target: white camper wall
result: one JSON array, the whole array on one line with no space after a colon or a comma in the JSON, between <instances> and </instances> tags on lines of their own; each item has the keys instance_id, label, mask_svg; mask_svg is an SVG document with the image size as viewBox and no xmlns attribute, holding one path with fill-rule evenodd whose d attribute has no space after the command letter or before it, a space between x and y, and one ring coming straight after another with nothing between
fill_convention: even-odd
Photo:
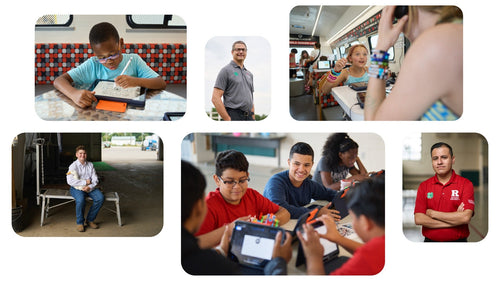
<instances>
[{"instance_id":1,"label":"white camper wall","mask_svg":"<svg viewBox=\"0 0 500 281\"><path fill-rule=\"evenodd\" d=\"M117 29L120 36L124 39L125 43L187 43L186 30L154 30L150 29L142 30L131 29L128 25L126 21L125 15L74 15L72 25L67 28L58 27L54 28L49 27L45 28L37 28L35 34L35 43L87 43L89 32L92 26L100 22L111 22Z\"/></svg>"}]
</instances>

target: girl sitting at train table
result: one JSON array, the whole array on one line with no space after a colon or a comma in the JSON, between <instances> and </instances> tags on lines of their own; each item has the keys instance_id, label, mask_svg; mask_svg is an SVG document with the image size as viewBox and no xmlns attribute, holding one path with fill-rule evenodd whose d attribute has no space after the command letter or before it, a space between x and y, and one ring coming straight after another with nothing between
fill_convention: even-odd
<instances>
[{"instance_id":1,"label":"girl sitting at train table","mask_svg":"<svg viewBox=\"0 0 500 281\"><path fill-rule=\"evenodd\" d=\"M320 83L322 93L329 93L332 88L342 85L349 85L353 83L368 82L369 77L368 74L368 68L366 64L368 60L368 49L361 43L350 48L347 58L340 58L335 64L334 69L329 72L325 75ZM344 68L348 63L352 65L348 68Z\"/></svg>"},{"instance_id":2,"label":"girl sitting at train table","mask_svg":"<svg viewBox=\"0 0 500 281\"><path fill-rule=\"evenodd\" d=\"M388 6L383 9L378 28L378 40L375 50L372 50L371 63L369 70L370 76L364 108L364 120L456 120L462 115L463 107L463 38L462 11L456 6L399 6L396 13L396 6ZM402 31L412 44L406 54L395 84L390 94L386 97L385 87L388 76L388 49L395 44ZM394 18L399 18L397 23L393 24Z\"/></svg>"}]
</instances>

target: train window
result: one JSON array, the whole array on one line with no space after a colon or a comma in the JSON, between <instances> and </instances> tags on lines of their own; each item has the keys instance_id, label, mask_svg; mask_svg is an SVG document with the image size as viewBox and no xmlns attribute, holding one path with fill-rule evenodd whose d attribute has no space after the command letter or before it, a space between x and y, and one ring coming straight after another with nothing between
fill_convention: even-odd
<instances>
[{"instance_id":1,"label":"train window","mask_svg":"<svg viewBox=\"0 0 500 281\"><path fill-rule=\"evenodd\" d=\"M346 47L344 46L340 46L340 56L342 57L346 57Z\"/></svg>"},{"instance_id":2,"label":"train window","mask_svg":"<svg viewBox=\"0 0 500 281\"><path fill-rule=\"evenodd\" d=\"M184 21L181 17L174 15L127 15L126 18L128 24L131 28L142 29L140 28L147 29L186 29L186 25Z\"/></svg>"},{"instance_id":3,"label":"train window","mask_svg":"<svg viewBox=\"0 0 500 281\"><path fill-rule=\"evenodd\" d=\"M370 49L374 49L377 43L378 39L378 34L371 36L369 38ZM393 61L395 56L394 53L394 47L392 47L388 50L389 56L389 60L392 61Z\"/></svg>"},{"instance_id":4,"label":"train window","mask_svg":"<svg viewBox=\"0 0 500 281\"><path fill-rule=\"evenodd\" d=\"M334 56L334 60L338 60L339 58L338 49L336 48L335 47L332 51L332 52Z\"/></svg>"},{"instance_id":5,"label":"train window","mask_svg":"<svg viewBox=\"0 0 500 281\"><path fill-rule=\"evenodd\" d=\"M45 27L43 26L50 27L58 26L62 27L66 27L70 26L73 20L73 15L45 15L37 19L36 24L37 27Z\"/></svg>"}]
</instances>

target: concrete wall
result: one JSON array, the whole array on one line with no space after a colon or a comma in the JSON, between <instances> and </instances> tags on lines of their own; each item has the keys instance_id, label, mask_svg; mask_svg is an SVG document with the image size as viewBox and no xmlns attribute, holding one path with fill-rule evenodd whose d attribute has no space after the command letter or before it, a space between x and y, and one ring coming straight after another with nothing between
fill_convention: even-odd
<instances>
[{"instance_id":1,"label":"concrete wall","mask_svg":"<svg viewBox=\"0 0 500 281\"><path fill-rule=\"evenodd\" d=\"M430 147L437 142L443 142L447 143L452 147L455 158L454 170L458 173L462 170L475 170L479 171L480 178L480 182L483 183L485 179L484 169L488 167L488 145L485 139L481 135L473 133L424 133L422 136L422 148L421 159L416 161L412 160L403 161L403 178L425 178L434 175L431 162Z\"/></svg>"},{"instance_id":2,"label":"concrete wall","mask_svg":"<svg viewBox=\"0 0 500 281\"><path fill-rule=\"evenodd\" d=\"M358 143L359 147L358 155L368 171L376 171L381 169L385 169L385 146L383 140L377 134L369 133L353 133L348 135ZM287 161L289 155L289 151L292 145L300 141L308 143L313 147L315 155L315 162L314 169L321 156L323 145L330 133L286 133L286 138L281 141L281 153L280 168L288 168ZM183 151L183 155L191 155L189 160L197 163L210 162L214 161L214 154L211 150L210 138L203 134L195 134L194 141L191 145L183 146L192 149L188 154ZM246 155L250 165L255 165L277 167L277 157L270 157Z\"/></svg>"}]
</instances>

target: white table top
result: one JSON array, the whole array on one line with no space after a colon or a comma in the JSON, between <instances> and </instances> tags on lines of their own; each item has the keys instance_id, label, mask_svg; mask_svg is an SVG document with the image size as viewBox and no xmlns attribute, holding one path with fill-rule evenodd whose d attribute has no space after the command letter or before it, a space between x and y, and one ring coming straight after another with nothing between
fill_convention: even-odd
<instances>
[{"instance_id":1,"label":"white table top","mask_svg":"<svg viewBox=\"0 0 500 281\"><path fill-rule=\"evenodd\" d=\"M66 121L83 120L91 121L100 120L105 121L114 120L137 121L162 121L165 112L186 112L186 99L164 90L153 90L146 94L146 102L144 108L139 108L132 106L127 106L127 110L123 113L99 110L95 108L97 103L95 102L89 108L80 108L70 99L60 92L54 89L35 97L35 110L39 117L44 120L57 121L62 120Z\"/></svg>"},{"instance_id":2,"label":"white table top","mask_svg":"<svg viewBox=\"0 0 500 281\"><path fill-rule=\"evenodd\" d=\"M352 89L348 86L342 86L340 87L335 87L331 90L333 95L335 99L339 104L347 115L354 121L364 121L364 110L360 106L357 99L356 94L357 92Z\"/></svg>"}]
</instances>

